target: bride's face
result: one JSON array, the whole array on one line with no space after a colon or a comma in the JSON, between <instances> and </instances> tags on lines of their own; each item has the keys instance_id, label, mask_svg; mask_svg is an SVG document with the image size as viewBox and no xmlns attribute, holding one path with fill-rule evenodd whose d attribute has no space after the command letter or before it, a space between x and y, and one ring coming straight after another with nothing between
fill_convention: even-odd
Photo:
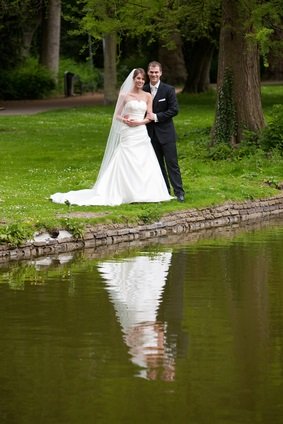
<instances>
[{"instance_id":1,"label":"bride's face","mask_svg":"<svg viewBox=\"0 0 283 424\"><path fill-rule=\"evenodd\" d=\"M144 77L140 72L139 75L138 73L134 79L134 83L135 87L140 89L141 87L142 89L145 83L145 81Z\"/></svg>"}]
</instances>

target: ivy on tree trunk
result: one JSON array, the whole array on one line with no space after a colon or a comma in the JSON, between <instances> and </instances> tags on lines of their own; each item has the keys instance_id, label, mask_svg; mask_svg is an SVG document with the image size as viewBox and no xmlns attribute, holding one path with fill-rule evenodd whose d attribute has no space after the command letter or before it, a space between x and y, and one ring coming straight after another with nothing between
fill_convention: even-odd
<instances>
[{"instance_id":1,"label":"ivy on tree trunk","mask_svg":"<svg viewBox=\"0 0 283 424\"><path fill-rule=\"evenodd\" d=\"M247 8L244 2L238 1L222 0L222 19L220 35L218 68L217 87L218 85L217 98L217 104L215 118L215 123L213 133L213 143L224 141L230 144L239 144L243 137L243 132L246 130L258 133L265 126L261 101L261 92L259 62L259 49L257 44L248 35L255 33L252 24L246 25L252 12L252 8ZM229 116L232 121L229 125L225 120Z\"/></svg>"}]
</instances>

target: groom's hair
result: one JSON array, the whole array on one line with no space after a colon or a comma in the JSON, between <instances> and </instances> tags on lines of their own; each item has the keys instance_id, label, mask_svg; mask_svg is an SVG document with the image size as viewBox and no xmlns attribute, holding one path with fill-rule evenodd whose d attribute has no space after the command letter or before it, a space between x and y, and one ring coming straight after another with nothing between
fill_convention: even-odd
<instances>
[{"instance_id":1,"label":"groom's hair","mask_svg":"<svg viewBox=\"0 0 283 424\"><path fill-rule=\"evenodd\" d=\"M150 67L159 67L160 71L162 71L162 67L161 63L160 63L157 61L153 61L149 63L148 66L148 71Z\"/></svg>"}]
</instances>

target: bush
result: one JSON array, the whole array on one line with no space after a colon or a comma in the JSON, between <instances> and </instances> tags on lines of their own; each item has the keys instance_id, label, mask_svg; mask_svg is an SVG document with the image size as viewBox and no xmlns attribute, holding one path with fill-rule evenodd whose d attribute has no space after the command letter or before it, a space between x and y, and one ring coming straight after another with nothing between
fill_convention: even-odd
<instances>
[{"instance_id":1,"label":"bush","mask_svg":"<svg viewBox=\"0 0 283 424\"><path fill-rule=\"evenodd\" d=\"M92 68L89 63L77 63L70 59L64 58L60 60L59 73L59 90L64 92L64 75L66 71L73 73L77 78L75 78L74 84L80 83L81 87L80 88L82 92L93 92L103 87L103 76L100 70L96 68ZM76 86L75 89L76 92Z\"/></svg>"},{"instance_id":2,"label":"bush","mask_svg":"<svg viewBox=\"0 0 283 424\"><path fill-rule=\"evenodd\" d=\"M233 155L233 150L231 146L223 142L219 142L209 148L209 151L207 155L208 159L215 160L215 161L232 159Z\"/></svg>"},{"instance_id":3,"label":"bush","mask_svg":"<svg viewBox=\"0 0 283 424\"><path fill-rule=\"evenodd\" d=\"M271 119L268 125L262 130L259 140L261 147L266 151L278 150L279 152L283 153L283 106L278 104L273 106L271 115Z\"/></svg>"},{"instance_id":4,"label":"bush","mask_svg":"<svg viewBox=\"0 0 283 424\"><path fill-rule=\"evenodd\" d=\"M17 68L8 72L3 71L0 75L0 98L4 100L40 99L45 97L51 93L55 88L55 83L49 71L37 64L34 59L29 59L24 64Z\"/></svg>"},{"instance_id":5,"label":"bush","mask_svg":"<svg viewBox=\"0 0 283 424\"><path fill-rule=\"evenodd\" d=\"M234 150L234 157L238 159L240 159L246 157L252 157L260 150L259 147L259 134L253 131L245 130L243 132L243 137L241 142Z\"/></svg>"}]
</instances>

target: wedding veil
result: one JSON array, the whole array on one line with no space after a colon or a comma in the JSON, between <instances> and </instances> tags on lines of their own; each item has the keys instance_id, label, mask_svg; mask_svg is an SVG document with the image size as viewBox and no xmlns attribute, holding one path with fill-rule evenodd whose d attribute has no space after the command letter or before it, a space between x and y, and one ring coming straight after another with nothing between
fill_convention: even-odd
<instances>
[{"instance_id":1,"label":"wedding veil","mask_svg":"<svg viewBox=\"0 0 283 424\"><path fill-rule=\"evenodd\" d=\"M104 155L99 172L96 182L93 188L95 188L95 186L98 181L103 175L109 164L120 141L121 128L123 124L121 119L118 118L123 115L124 102L127 95L133 87L133 76L135 69L133 69L127 77L121 86L116 104L115 109L112 120L112 123L108 137L105 150Z\"/></svg>"}]
</instances>

